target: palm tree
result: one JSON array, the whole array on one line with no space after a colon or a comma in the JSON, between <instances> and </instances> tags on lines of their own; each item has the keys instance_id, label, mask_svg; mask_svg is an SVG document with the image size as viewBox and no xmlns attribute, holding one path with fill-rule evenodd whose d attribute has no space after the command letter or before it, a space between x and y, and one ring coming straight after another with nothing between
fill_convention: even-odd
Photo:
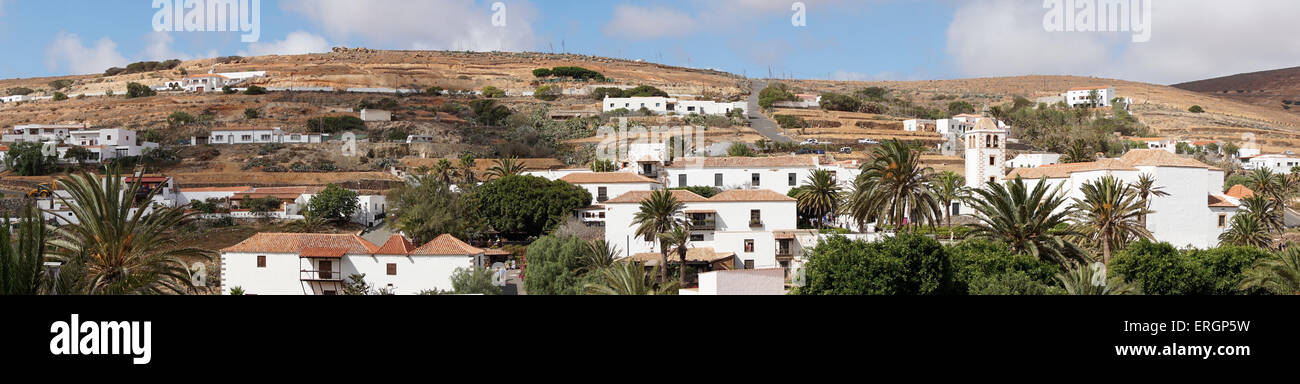
<instances>
[{"instance_id":1,"label":"palm tree","mask_svg":"<svg viewBox=\"0 0 1300 384\"><path fill-rule=\"evenodd\" d=\"M1068 212L1057 212L1067 199L1059 186L1049 190L1046 179L1040 180L1031 191L1026 186L1022 178L1005 184L987 183L985 187L974 191L974 196L968 201L978 214L979 223L968 225L972 230L971 237L1006 242L1014 253L1030 255L1043 260L1050 260L1066 267L1088 260L1084 252L1065 238L1076 234L1070 229L1057 230L1058 227L1066 227Z\"/></svg>"},{"instance_id":2,"label":"palm tree","mask_svg":"<svg viewBox=\"0 0 1300 384\"><path fill-rule=\"evenodd\" d=\"M679 224L667 232L659 235L660 240L666 245L672 247L679 257L679 285L683 287L687 286L686 274L687 256L690 240L690 234L684 225Z\"/></svg>"},{"instance_id":3,"label":"palm tree","mask_svg":"<svg viewBox=\"0 0 1300 384\"><path fill-rule=\"evenodd\" d=\"M583 254L582 261L584 271L593 272L607 268L614 264L619 258L620 252L616 245L608 244L603 238L587 243L587 252Z\"/></svg>"},{"instance_id":4,"label":"palm tree","mask_svg":"<svg viewBox=\"0 0 1300 384\"><path fill-rule=\"evenodd\" d=\"M1138 181L1133 185L1137 190L1140 197L1142 199L1144 208L1149 211L1151 207L1151 198L1156 197L1167 197L1171 195L1164 191L1164 187L1155 186L1155 179L1153 175L1144 173L1140 175ZM1145 228L1147 216L1150 212L1146 212L1138 219Z\"/></svg>"},{"instance_id":5,"label":"palm tree","mask_svg":"<svg viewBox=\"0 0 1300 384\"><path fill-rule=\"evenodd\" d=\"M1098 180L1086 183L1081 187L1082 199L1075 198L1071 209L1073 218L1076 222L1076 231L1089 241L1099 246L1102 251L1102 264L1108 264L1113 250L1123 248L1131 238L1150 239L1154 236L1140 221L1141 217L1149 213L1144 206L1146 202L1140 199L1138 191L1130 185L1111 176L1107 176Z\"/></svg>"},{"instance_id":6,"label":"palm tree","mask_svg":"<svg viewBox=\"0 0 1300 384\"><path fill-rule=\"evenodd\" d=\"M467 153L460 157L459 162L459 166L461 174L466 184L472 184L476 183L475 168L476 161L474 155Z\"/></svg>"},{"instance_id":7,"label":"palm tree","mask_svg":"<svg viewBox=\"0 0 1300 384\"><path fill-rule=\"evenodd\" d=\"M820 169L813 172L809 177L806 185L798 189L796 193L798 211L814 214L818 219L818 228L824 228L824 222L839 210L842 198L842 192L840 187L829 171Z\"/></svg>"},{"instance_id":8,"label":"palm tree","mask_svg":"<svg viewBox=\"0 0 1300 384\"><path fill-rule=\"evenodd\" d=\"M413 170L415 175L427 175L431 173L433 168L425 165L421 165L414 168Z\"/></svg>"},{"instance_id":9,"label":"palm tree","mask_svg":"<svg viewBox=\"0 0 1300 384\"><path fill-rule=\"evenodd\" d=\"M1252 268L1246 272L1245 277L1240 286L1240 290L1264 289L1278 294L1293 295L1300 295L1300 248L1290 248L1278 255L1274 255L1270 258L1258 260Z\"/></svg>"},{"instance_id":10,"label":"palm tree","mask_svg":"<svg viewBox=\"0 0 1300 384\"><path fill-rule=\"evenodd\" d=\"M1262 248L1266 248L1272 243L1272 239L1268 232L1265 225L1254 215L1247 213L1239 213L1233 217L1231 227L1218 237L1221 243L1232 245L1245 246L1250 246Z\"/></svg>"},{"instance_id":11,"label":"palm tree","mask_svg":"<svg viewBox=\"0 0 1300 384\"><path fill-rule=\"evenodd\" d=\"M1250 215L1269 232L1281 233L1285 231L1285 224L1284 207L1280 201L1271 197L1261 194L1255 194L1255 195L1241 199L1243 211L1237 215Z\"/></svg>"},{"instance_id":12,"label":"palm tree","mask_svg":"<svg viewBox=\"0 0 1300 384\"><path fill-rule=\"evenodd\" d=\"M1264 167L1255 170L1246 174L1246 180L1243 184L1258 194L1280 199L1283 194L1281 188L1279 175L1274 173L1270 168Z\"/></svg>"},{"instance_id":13,"label":"palm tree","mask_svg":"<svg viewBox=\"0 0 1300 384\"><path fill-rule=\"evenodd\" d=\"M454 174L455 170L450 160L444 158L439 160L433 168L431 173L444 184L450 184Z\"/></svg>"},{"instance_id":14,"label":"palm tree","mask_svg":"<svg viewBox=\"0 0 1300 384\"><path fill-rule=\"evenodd\" d=\"M315 215L306 214L303 219L290 222L284 225L284 230L289 233L322 233L330 228L330 221Z\"/></svg>"},{"instance_id":15,"label":"palm tree","mask_svg":"<svg viewBox=\"0 0 1300 384\"><path fill-rule=\"evenodd\" d=\"M62 262L79 266L84 272L78 289L84 294L183 294L193 289L190 273L182 258L210 259L210 251L187 246L176 229L193 217L181 207L150 207L149 203L163 189L157 188L137 196L140 187L138 183L124 185L121 175L111 170L105 177L83 172L60 180L70 197L61 199L76 219L76 223L67 222L55 230L56 238L48 242L53 257Z\"/></svg>"},{"instance_id":16,"label":"palm tree","mask_svg":"<svg viewBox=\"0 0 1300 384\"><path fill-rule=\"evenodd\" d=\"M1077 163L1091 162L1096 160L1096 153L1082 140L1074 140L1066 150L1061 162L1066 164Z\"/></svg>"},{"instance_id":17,"label":"palm tree","mask_svg":"<svg viewBox=\"0 0 1300 384\"><path fill-rule=\"evenodd\" d=\"M585 285L586 293L593 295L671 295L675 294L678 287L676 282L659 283L657 288L653 282L653 276L663 270L662 266L655 266L648 273L642 264L635 262L617 262L608 268L602 269L600 273L600 282Z\"/></svg>"},{"instance_id":18,"label":"palm tree","mask_svg":"<svg viewBox=\"0 0 1300 384\"><path fill-rule=\"evenodd\" d=\"M512 157L494 160L494 165L490 168L489 168L487 173L490 177L501 178L518 175L522 173L526 168L526 166L516 158Z\"/></svg>"},{"instance_id":19,"label":"palm tree","mask_svg":"<svg viewBox=\"0 0 1300 384\"><path fill-rule=\"evenodd\" d=\"M658 190L651 193L649 197L640 203L640 210L634 215L632 224L639 226L634 234L642 237L648 241L653 241L661 234L668 232L683 223L677 216L678 212L684 209L684 204L679 201L667 190ZM662 283L666 281L666 272L668 243L660 238L660 250L661 256L660 265L666 267L659 270L660 276L658 280Z\"/></svg>"},{"instance_id":20,"label":"palm tree","mask_svg":"<svg viewBox=\"0 0 1300 384\"><path fill-rule=\"evenodd\" d=\"M946 220L945 224L950 230L950 242L955 238L955 232L952 227L952 206L954 202L964 199L968 194L968 189L965 185L965 178L951 171L944 171L936 176L932 181L930 187L936 197L937 197L944 208L944 216Z\"/></svg>"},{"instance_id":21,"label":"palm tree","mask_svg":"<svg viewBox=\"0 0 1300 384\"><path fill-rule=\"evenodd\" d=\"M927 186L932 169L921 164L919 146L906 144L896 139L886 141L872 152L872 161L864 165L844 208L861 226L873 221L887 222L901 229L906 224L921 225L925 223L933 226L938 216L942 215L937 199Z\"/></svg>"},{"instance_id":22,"label":"palm tree","mask_svg":"<svg viewBox=\"0 0 1300 384\"><path fill-rule=\"evenodd\" d=\"M0 230L0 295L35 295L40 293L47 280L43 275L46 243L46 228L39 208L29 204L24 209L22 217L17 221L18 229L16 243L9 230L11 223L7 217L4 221L4 228Z\"/></svg>"},{"instance_id":23,"label":"palm tree","mask_svg":"<svg viewBox=\"0 0 1300 384\"><path fill-rule=\"evenodd\" d=\"M1129 283L1121 276L1110 276L1108 279L1105 264L1097 264L1081 266L1065 273L1055 275L1056 279L1061 282L1068 295L1137 295L1141 294L1139 287Z\"/></svg>"}]
</instances>

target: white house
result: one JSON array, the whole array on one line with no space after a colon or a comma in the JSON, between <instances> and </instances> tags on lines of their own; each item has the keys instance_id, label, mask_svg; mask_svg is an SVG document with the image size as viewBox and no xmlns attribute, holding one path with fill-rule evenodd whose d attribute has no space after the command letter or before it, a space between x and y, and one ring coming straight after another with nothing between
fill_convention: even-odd
<instances>
[{"instance_id":1,"label":"white house","mask_svg":"<svg viewBox=\"0 0 1300 384\"><path fill-rule=\"evenodd\" d=\"M8 143L62 141L68 138L72 130L85 130L89 127L84 124L58 125L32 124L34 125L17 125L13 127L13 134L5 134L0 138L0 142Z\"/></svg>"},{"instance_id":2,"label":"white house","mask_svg":"<svg viewBox=\"0 0 1300 384\"><path fill-rule=\"evenodd\" d=\"M24 95L14 95L12 96L8 96L0 97L0 103L15 103L19 102L30 101L34 99L30 96Z\"/></svg>"},{"instance_id":3,"label":"white house","mask_svg":"<svg viewBox=\"0 0 1300 384\"><path fill-rule=\"evenodd\" d=\"M686 221L690 234L692 247L688 262L747 269L790 268L795 256L795 236L797 216L796 200L771 190L732 190L723 192L711 198L705 198L685 190L673 190L672 195L685 206L680 217ZM639 260L652 261L658 258L657 240L635 235L638 225L633 224L634 215L639 211L640 203L651 195L651 191L634 191L604 202L606 216L606 241Z\"/></svg>"},{"instance_id":4,"label":"white house","mask_svg":"<svg viewBox=\"0 0 1300 384\"><path fill-rule=\"evenodd\" d=\"M1005 122L972 114L958 114L949 119L928 120L924 119L913 119L904 121L904 130L910 132L936 132L946 140L934 148L940 153L946 156L964 156L965 152L963 139L968 131L974 130L980 121L987 119L996 123L995 128L1003 130L1011 129Z\"/></svg>"},{"instance_id":5,"label":"white house","mask_svg":"<svg viewBox=\"0 0 1300 384\"><path fill-rule=\"evenodd\" d=\"M1245 169L1249 170L1268 169L1276 173L1285 174L1291 174L1292 168L1300 166L1300 159L1294 156L1279 154L1271 154L1252 157L1241 165Z\"/></svg>"},{"instance_id":6,"label":"white house","mask_svg":"<svg viewBox=\"0 0 1300 384\"><path fill-rule=\"evenodd\" d=\"M1177 154L1177 147L1178 141L1170 138L1132 138L1129 140L1145 143L1148 149L1162 150L1173 154Z\"/></svg>"},{"instance_id":7,"label":"white house","mask_svg":"<svg viewBox=\"0 0 1300 384\"><path fill-rule=\"evenodd\" d=\"M236 85L255 78L266 77L266 71L256 71L254 72L210 73L206 74L191 75L182 80L181 87L185 90L191 92L221 92L223 87ZM170 81L168 85L173 84Z\"/></svg>"},{"instance_id":8,"label":"white house","mask_svg":"<svg viewBox=\"0 0 1300 384\"><path fill-rule=\"evenodd\" d=\"M390 111L374 109L363 109L360 113L360 119L367 122L390 121L392 120L392 114Z\"/></svg>"},{"instance_id":9,"label":"white house","mask_svg":"<svg viewBox=\"0 0 1300 384\"><path fill-rule=\"evenodd\" d=\"M662 185L655 180L632 173L624 172L610 172L596 173L571 173L559 179L570 184L582 187L590 192L594 202L598 204L620 196L625 193L635 191L650 191L660 189Z\"/></svg>"},{"instance_id":10,"label":"white house","mask_svg":"<svg viewBox=\"0 0 1300 384\"><path fill-rule=\"evenodd\" d=\"M1006 163L1006 167L1011 169L1022 168L1036 168L1048 165L1060 164L1061 154L1049 153L1025 153L1017 156Z\"/></svg>"},{"instance_id":11,"label":"white house","mask_svg":"<svg viewBox=\"0 0 1300 384\"><path fill-rule=\"evenodd\" d=\"M280 127L263 129L255 128L215 128L206 136L194 136L191 140L191 145L218 145L241 144L269 144L273 143L296 144L321 143L324 139L321 133L286 133Z\"/></svg>"},{"instance_id":12,"label":"white house","mask_svg":"<svg viewBox=\"0 0 1300 384\"><path fill-rule=\"evenodd\" d=\"M1131 151L1119 159L1104 159L1093 162L1051 165L1036 168L1016 169L1003 179L1009 181L1021 176L1031 188L1044 178L1053 186L1060 186L1069 198L1082 198L1081 187L1108 175L1132 184L1143 174L1154 176L1156 186L1171 195L1152 198L1152 212L1147 219L1147 227L1158 241L1168 242L1176 246L1206 249L1219 246L1218 237L1230 227L1232 218L1238 212L1240 200L1224 193L1224 171L1214 167L1158 149L1140 149Z\"/></svg>"},{"instance_id":13,"label":"white house","mask_svg":"<svg viewBox=\"0 0 1300 384\"><path fill-rule=\"evenodd\" d=\"M117 158L139 156L150 150L159 148L159 143L139 142L136 131L121 129L86 129L84 125L21 125L14 127L14 134L3 135L3 142L10 143L33 142L56 143L58 162L69 163L83 160L66 158L66 152L74 146L82 147L94 154L83 162L96 163Z\"/></svg>"},{"instance_id":14,"label":"white house","mask_svg":"<svg viewBox=\"0 0 1300 384\"><path fill-rule=\"evenodd\" d=\"M666 187L673 188L696 186L710 186L725 189L768 189L784 195L808 179L812 172L820 167L817 156L784 156L782 157L693 157L678 159L666 168Z\"/></svg>"},{"instance_id":15,"label":"white house","mask_svg":"<svg viewBox=\"0 0 1300 384\"><path fill-rule=\"evenodd\" d=\"M366 282L376 289L387 290L400 295L413 295L425 291L453 289L449 279L457 268L469 268L482 264L486 252L448 235L442 235L427 244L417 247L402 235L393 235L380 247L356 235L260 233L236 245L221 251L221 292L228 295L235 286L252 295L342 295L344 285L352 275L364 274Z\"/></svg>"},{"instance_id":16,"label":"white house","mask_svg":"<svg viewBox=\"0 0 1300 384\"><path fill-rule=\"evenodd\" d=\"M725 103L712 101L679 100L675 98L661 97L642 97L620 98L606 97L602 102L602 112L611 112L622 109L635 112L644 108L655 114L662 115L670 114L685 115L695 114L704 115L724 115L738 109L745 113L748 107L746 102Z\"/></svg>"},{"instance_id":17,"label":"white house","mask_svg":"<svg viewBox=\"0 0 1300 384\"><path fill-rule=\"evenodd\" d=\"M746 296L750 295L763 296L777 296L786 294L785 284L787 277L787 271L780 269L757 269L753 270L726 270L706 272L698 274L699 288L681 289L679 295L730 296Z\"/></svg>"},{"instance_id":18,"label":"white house","mask_svg":"<svg viewBox=\"0 0 1300 384\"><path fill-rule=\"evenodd\" d=\"M1064 94L1067 104L1072 107L1078 107L1082 106L1091 107L1108 107L1112 106L1112 101L1117 95L1113 86L1096 86L1092 87L1086 87L1072 88ZM1092 96L1095 91L1096 97L1095 104Z\"/></svg>"}]
</instances>

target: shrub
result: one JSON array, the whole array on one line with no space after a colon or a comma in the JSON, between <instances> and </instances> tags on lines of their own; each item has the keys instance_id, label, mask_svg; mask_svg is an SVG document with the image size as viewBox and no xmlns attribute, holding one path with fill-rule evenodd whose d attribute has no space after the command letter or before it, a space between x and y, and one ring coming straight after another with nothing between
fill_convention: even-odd
<instances>
[{"instance_id":1,"label":"shrub","mask_svg":"<svg viewBox=\"0 0 1300 384\"><path fill-rule=\"evenodd\" d=\"M246 95L263 95L267 93L267 91L265 88L258 86L254 85L247 88L244 93Z\"/></svg>"},{"instance_id":2,"label":"shrub","mask_svg":"<svg viewBox=\"0 0 1300 384\"><path fill-rule=\"evenodd\" d=\"M858 100L849 96L836 93L823 93L820 105L823 110L833 111L856 112L860 110L863 104Z\"/></svg>"},{"instance_id":3,"label":"shrub","mask_svg":"<svg viewBox=\"0 0 1300 384\"><path fill-rule=\"evenodd\" d=\"M598 100L602 100L607 97L614 98L618 98L625 97L624 91L622 89L609 87L599 87L594 90L591 95L594 99Z\"/></svg>"},{"instance_id":4,"label":"shrub","mask_svg":"<svg viewBox=\"0 0 1300 384\"><path fill-rule=\"evenodd\" d=\"M875 243L849 240L842 236L830 237L811 250L806 269L806 285L796 289L796 294L807 295L929 295L954 293L953 278L953 267L943 247L935 240L922 236L906 233Z\"/></svg>"},{"instance_id":5,"label":"shrub","mask_svg":"<svg viewBox=\"0 0 1300 384\"><path fill-rule=\"evenodd\" d=\"M809 127L808 121L800 117L787 115L775 115L774 118L781 127L785 129L800 129Z\"/></svg>"},{"instance_id":6,"label":"shrub","mask_svg":"<svg viewBox=\"0 0 1300 384\"><path fill-rule=\"evenodd\" d=\"M1193 105L1193 106L1189 108L1189 112L1196 113L1203 113L1205 112L1203 108L1201 106L1197 105Z\"/></svg>"},{"instance_id":7,"label":"shrub","mask_svg":"<svg viewBox=\"0 0 1300 384\"><path fill-rule=\"evenodd\" d=\"M68 100L68 96L65 94L61 92L55 92L53 96L53 100L55 101L59 101Z\"/></svg>"},{"instance_id":8,"label":"shrub","mask_svg":"<svg viewBox=\"0 0 1300 384\"><path fill-rule=\"evenodd\" d=\"M354 116L336 116L332 117L325 117L315 118L308 120L307 125L309 131L315 133L335 133L348 131L361 130L365 130L365 122L359 118Z\"/></svg>"},{"instance_id":9,"label":"shrub","mask_svg":"<svg viewBox=\"0 0 1300 384\"><path fill-rule=\"evenodd\" d=\"M260 112L255 108L246 108L244 112L245 117L248 119L256 119L260 117Z\"/></svg>"},{"instance_id":10,"label":"shrub","mask_svg":"<svg viewBox=\"0 0 1300 384\"><path fill-rule=\"evenodd\" d=\"M194 116L182 111L177 111L170 114L168 118L168 122L170 126L175 127L191 124L198 120Z\"/></svg>"},{"instance_id":11,"label":"shrub","mask_svg":"<svg viewBox=\"0 0 1300 384\"><path fill-rule=\"evenodd\" d=\"M148 97L155 96L156 92L150 88L138 83L132 82L127 84L127 89L126 98L128 99L144 97Z\"/></svg>"},{"instance_id":12,"label":"shrub","mask_svg":"<svg viewBox=\"0 0 1300 384\"><path fill-rule=\"evenodd\" d=\"M442 94L444 90L442 87L434 86L426 89L425 93L429 95L433 95L435 96L440 95Z\"/></svg>"},{"instance_id":13,"label":"shrub","mask_svg":"<svg viewBox=\"0 0 1300 384\"><path fill-rule=\"evenodd\" d=\"M566 77L578 80L588 80L605 81L606 79L601 73L580 67L571 67L556 67L551 69L551 75L557 77Z\"/></svg>"},{"instance_id":14,"label":"shrub","mask_svg":"<svg viewBox=\"0 0 1300 384\"><path fill-rule=\"evenodd\" d=\"M1207 277L1205 294L1218 295L1251 294L1265 293L1263 291L1239 292L1238 288L1244 278L1245 272L1251 268L1256 261L1270 257L1268 252L1259 248L1232 246L1223 246L1214 249L1189 251L1188 256L1200 265Z\"/></svg>"},{"instance_id":15,"label":"shrub","mask_svg":"<svg viewBox=\"0 0 1300 384\"><path fill-rule=\"evenodd\" d=\"M576 237L563 237L547 236L539 239L528 246L525 258L524 281L525 290L530 295L577 295L581 294L585 284L592 280L583 276L584 256L590 250L586 242Z\"/></svg>"},{"instance_id":16,"label":"shrub","mask_svg":"<svg viewBox=\"0 0 1300 384\"><path fill-rule=\"evenodd\" d=\"M655 87L647 85L642 85L625 91L623 91L621 97L669 97L668 93Z\"/></svg>"},{"instance_id":17,"label":"shrub","mask_svg":"<svg viewBox=\"0 0 1300 384\"><path fill-rule=\"evenodd\" d=\"M538 78L543 78L552 76L553 74L552 70L545 68L539 68L532 71L533 75Z\"/></svg>"},{"instance_id":18,"label":"shrub","mask_svg":"<svg viewBox=\"0 0 1300 384\"><path fill-rule=\"evenodd\" d=\"M23 96L28 95L34 92L34 90L24 87L15 87L13 88L8 88L7 92L9 96Z\"/></svg>"},{"instance_id":19,"label":"shrub","mask_svg":"<svg viewBox=\"0 0 1300 384\"><path fill-rule=\"evenodd\" d=\"M755 157L756 155L752 149L750 148L748 144L741 142L734 142L728 149L728 156L735 157Z\"/></svg>"},{"instance_id":20,"label":"shrub","mask_svg":"<svg viewBox=\"0 0 1300 384\"><path fill-rule=\"evenodd\" d=\"M1126 282L1139 284L1147 295L1188 295L1201 294L1207 291L1207 277L1204 270L1197 261L1184 255L1168 243L1152 243L1148 241L1141 241L1130 245L1126 249L1117 254L1109 266L1111 273L1125 276Z\"/></svg>"},{"instance_id":21,"label":"shrub","mask_svg":"<svg viewBox=\"0 0 1300 384\"><path fill-rule=\"evenodd\" d=\"M487 86L481 89L482 97L489 98L500 98L506 96L505 91L493 86Z\"/></svg>"},{"instance_id":22,"label":"shrub","mask_svg":"<svg viewBox=\"0 0 1300 384\"><path fill-rule=\"evenodd\" d=\"M1027 255L1013 254L1005 243L980 240L968 240L949 247L946 250L953 264L955 288L959 291L969 291L975 295L975 282L981 280L986 285L980 289L991 289L987 285L997 281L1006 282L1019 278L1000 275L1019 273L1044 286L1056 286L1055 274L1062 272L1058 266Z\"/></svg>"},{"instance_id":23,"label":"shrub","mask_svg":"<svg viewBox=\"0 0 1300 384\"><path fill-rule=\"evenodd\" d=\"M954 115L964 114L971 113L975 112L975 108L969 103L965 101L954 101L948 105L948 110L949 114Z\"/></svg>"},{"instance_id":24,"label":"shrub","mask_svg":"<svg viewBox=\"0 0 1300 384\"><path fill-rule=\"evenodd\" d=\"M450 277L453 293L461 295L500 295L503 289L494 284L494 274L492 270L480 267L471 267L469 268L457 268Z\"/></svg>"},{"instance_id":25,"label":"shrub","mask_svg":"<svg viewBox=\"0 0 1300 384\"><path fill-rule=\"evenodd\" d=\"M223 94L230 95L235 94L238 92L229 86L223 86L222 89Z\"/></svg>"},{"instance_id":26,"label":"shrub","mask_svg":"<svg viewBox=\"0 0 1300 384\"><path fill-rule=\"evenodd\" d=\"M980 276L971 281L968 294L985 296L992 295L1031 295L1035 296L1052 295L1061 295L1065 293L1063 288L1046 284L1031 277L1027 273L1020 271L1012 271L986 276Z\"/></svg>"},{"instance_id":27,"label":"shrub","mask_svg":"<svg viewBox=\"0 0 1300 384\"><path fill-rule=\"evenodd\" d=\"M74 84L74 80L64 79L59 80L54 80L49 83L50 88L54 90L62 90L70 87Z\"/></svg>"},{"instance_id":28,"label":"shrub","mask_svg":"<svg viewBox=\"0 0 1300 384\"><path fill-rule=\"evenodd\" d=\"M548 86L550 85L537 88L534 92L533 96L537 99L545 101L553 101L559 98L562 91L556 86Z\"/></svg>"}]
</instances>

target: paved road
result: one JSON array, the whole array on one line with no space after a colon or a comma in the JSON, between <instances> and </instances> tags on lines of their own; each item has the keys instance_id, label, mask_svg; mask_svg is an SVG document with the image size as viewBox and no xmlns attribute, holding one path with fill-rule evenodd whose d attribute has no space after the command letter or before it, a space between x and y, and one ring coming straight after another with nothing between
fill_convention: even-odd
<instances>
[{"instance_id":1,"label":"paved road","mask_svg":"<svg viewBox=\"0 0 1300 384\"><path fill-rule=\"evenodd\" d=\"M749 98L748 105L748 109L751 117L750 121L753 129L773 142L792 143L795 141L784 134L778 124L761 114L761 109L759 105L759 92L767 86L766 81L758 80L753 80L753 84Z\"/></svg>"}]
</instances>

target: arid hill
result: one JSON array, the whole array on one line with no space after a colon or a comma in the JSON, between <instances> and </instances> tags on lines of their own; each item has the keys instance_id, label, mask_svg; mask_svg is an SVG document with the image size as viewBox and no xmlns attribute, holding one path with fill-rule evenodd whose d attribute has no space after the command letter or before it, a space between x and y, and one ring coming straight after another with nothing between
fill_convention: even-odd
<instances>
[{"instance_id":1,"label":"arid hill","mask_svg":"<svg viewBox=\"0 0 1300 384\"><path fill-rule=\"evenodd\" d=\"M1300 115L1300 67L1289 68L1233 75L1217 78L1171 85L1176 88L1218 96L1264 107L1293 112Z\"/></svg>"}]
</instances>

